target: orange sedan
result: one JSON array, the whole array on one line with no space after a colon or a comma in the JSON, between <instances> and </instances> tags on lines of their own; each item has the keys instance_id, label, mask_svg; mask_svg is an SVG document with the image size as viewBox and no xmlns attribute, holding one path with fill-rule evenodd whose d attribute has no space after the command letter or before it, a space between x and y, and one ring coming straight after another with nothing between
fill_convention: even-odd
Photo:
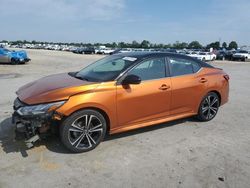
<instances>
[{"instance_id":1,"label":"orange sedan","mask_svg":"<svg viewBox=\"0 0 250 188\"><path fill-rule=\"evenodd\" d=\"M229 89L229 76L223 71L210 65L196 59L183 55L169 53L147 52L137 52L133 53L124 53L106 57L96 62L77 72L74 72L52 75L30 83L20 88L17 92L17 98L14 103L13 121L16 125L16 132L18 138L23 135L26 139L27 144L30 146L43 135L49 132L53 132L59 128L62 143L70 150L74 152L84 152L95 148L103 139L107 133L112 134L161 123L192 116L196 116L200 121L208 121L213 119L216 115L220 106L224 104L228 101Z\"/></svg>"}]
</instances>

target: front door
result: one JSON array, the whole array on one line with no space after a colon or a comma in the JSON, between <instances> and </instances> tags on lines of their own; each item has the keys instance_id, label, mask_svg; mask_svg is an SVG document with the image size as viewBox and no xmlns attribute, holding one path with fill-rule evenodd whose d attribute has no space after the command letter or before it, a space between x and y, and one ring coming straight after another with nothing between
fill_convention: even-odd
<instances>
[{"instance_id":1,"label":"front door","mask_svg":"<svg viewBox=\"0 0 250 188\"><path fill-rule=\"evenodd\" d=\"M146 60L141 63L130 71L127 75L131 74L136 75L140 77L142 81L139 85L117 85L117 112L118 122L119 126L126 126L137 123L148 121L159 118L168 116L169 112L171 96L171 82L170 78L166 74L166 69L165 58L156 58L154 59Z\"/></svg>"}]
</instances>

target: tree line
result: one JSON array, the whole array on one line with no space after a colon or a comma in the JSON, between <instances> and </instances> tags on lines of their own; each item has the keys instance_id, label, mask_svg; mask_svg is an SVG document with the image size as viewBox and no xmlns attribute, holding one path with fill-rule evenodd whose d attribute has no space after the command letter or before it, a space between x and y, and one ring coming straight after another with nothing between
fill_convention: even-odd
<instances>
[{"instance_id":1,"label":"tree line","mask_svg":"<svg viewBox=\"0 0 250 188\"><path fill-rule=\"evenodd\" d=\"M238 45L236 41L233 41L228 44L224 41L222 44L218 41L213 42L205 46L203 46L200 42L196 41L193 41L189 43L176 41L176 42L172 44L154 43L149 42L151 41L145 40L139 42L135 40L130 43L124 42L101 43L72 43L52 42L44 42L32 40L33 41L22 40L12 41L2 40L0 43L8 43L13 45L34 44L34 45L39 44L51 44L66 45L79 46L77 47L84 46L104 46L112 48L158 48L163 48L168 49L166 48L175 49L208 49L212 48L217 50L223 48L231 50L232 49L237 49Z\"/></svg>"}]
</instances>

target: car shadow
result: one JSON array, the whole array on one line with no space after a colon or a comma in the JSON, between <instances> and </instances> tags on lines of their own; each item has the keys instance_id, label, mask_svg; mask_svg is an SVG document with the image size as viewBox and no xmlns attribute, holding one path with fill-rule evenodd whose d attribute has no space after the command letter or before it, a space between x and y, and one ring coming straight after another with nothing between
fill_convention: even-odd
<instances>
[{"instance_id":1,"label":"car shadow","mask_svg":"<svg viewBox=\"0 0 250 188\"><path fill-rule=\"evenodd\" d=\"M19 65L19 66L22 65L27 65L28 63L29 62L23 63L14 64L10 63L4 63L0 62L0 65L4 65L8 66L12 65L10 66Z\"/></svg>"},{"instance_id":2,"label":"car shadow","mask_svg":"<svg viewBox=\"0 0 250 188\"><path fill-rule=\"evenodd\" d=\"M26 146L24 141L16 141L15 138L15 133L14 126L12 123L11 118L7 118L0 122L0 149L2 148L3 151L8 154L9 153L19 153L24 157L28 157L28 153L27 151L31 149ZM142 128L122 133L118 133L113 135L107 135L104 140L104 142L111 141L117 139L140 134L147 132L161 129L169 127L189 121L193 122L197 122L196 121L195 119L191 117L192 118L186 118L156 125ZM58 135L51 135L46 138L46 139L39 141L35 143L33 148L36 147L44 146L49 150L56 153L68 154L72 153L66 149L61 143Z\"/></svg>"},{"instance_id":3,"label":"car shadow","mask_svg":"<svg viewBox=\"0 0 250 188\"><path fill-rule=\"evenodd\" d=\"M28 150L32 149L32 148L28 148L25 143L24 140L19 141L15 139L15 128L12 122L11 118L7 118L0 122L0 149L1 149L6 153L19 153L24 157L28 157ZM55 135L50 135L52 136L49 136L44 140L39 141L35 143L33 148L35 147L45 146L48 150L58 153L71 153L60 143L60 139Z\"/></svg>"}]
</instances>

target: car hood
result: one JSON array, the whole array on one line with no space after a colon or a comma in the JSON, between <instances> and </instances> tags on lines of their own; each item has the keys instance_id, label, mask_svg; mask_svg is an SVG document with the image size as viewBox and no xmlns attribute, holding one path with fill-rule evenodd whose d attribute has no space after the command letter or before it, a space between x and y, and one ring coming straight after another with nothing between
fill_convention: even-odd
<instances>
[{"instance_id":1,"label":"car hood","mask_svg":"<svg viewBox=\"0 0 250 188\"><path fill-rule=\"evenodd\" d=\"M92 90L96 88L99 84L97 83L90 82L81 80L68 75L68 73L64 73L60 74L57 74L45 77L33 82L27 84L18 89L17 94L18 98L23 102L30 105L32 104L36 104L45 103L63 100L67 100L70 96Z\"/></svg>"}]
</instances>

